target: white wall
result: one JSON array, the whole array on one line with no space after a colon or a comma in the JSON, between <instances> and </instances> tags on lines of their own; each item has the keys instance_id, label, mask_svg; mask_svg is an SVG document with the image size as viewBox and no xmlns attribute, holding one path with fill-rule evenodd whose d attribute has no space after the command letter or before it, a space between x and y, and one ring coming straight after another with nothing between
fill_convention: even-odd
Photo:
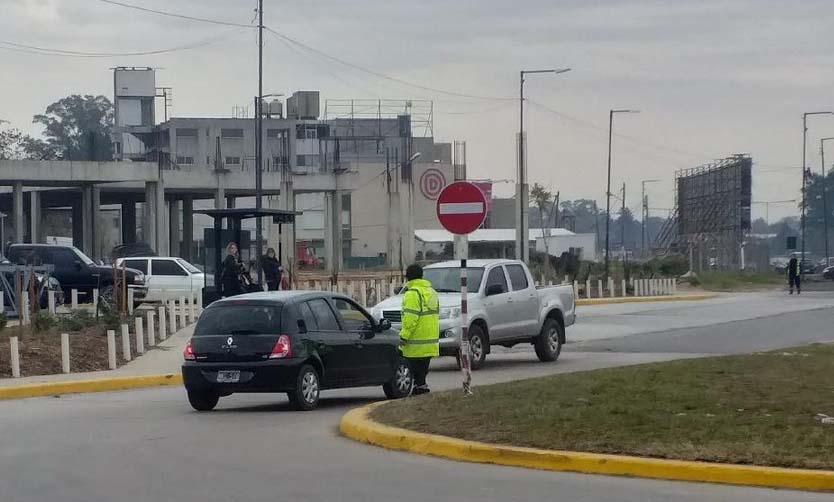
<instances>
[{"instance_id":1,"label":"white wall","mask_svg":"<svg viewBox=\"0 0 834 502\"><path fill-rule=\"evenodd\" d=\"M597 259L596 252L596 234L591 233L585 234L577 234L565 236L553 236L536 239L536 251L541 252L546 252L545 239L547 239L547 251L552 256L559 256L565 252L569 252L571 248L578 248L582 249L581 259L594 261Z\"/></svg>"}]
</instances>

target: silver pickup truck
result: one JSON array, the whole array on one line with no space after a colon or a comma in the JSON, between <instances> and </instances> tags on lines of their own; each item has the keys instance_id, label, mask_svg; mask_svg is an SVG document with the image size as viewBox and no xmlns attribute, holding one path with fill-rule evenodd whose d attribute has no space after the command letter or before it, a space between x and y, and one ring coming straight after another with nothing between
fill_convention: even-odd
<instances>
[{"instance_id":1,"label":"silver pickup truck","mask_svg":"<svg viewBox=\"0 0 834 502\"><path fill-rule=\"evenodd\" d=\"M576 321L573 287L569 285L537 287L526 265L522 261L506 260L467 260L468 286L468 311L471 354L471 368L476 369L482 366L492 345L511 347L519 343L532 343L539 359L544 362L556 361L565 342L565 329ZM460 261L450 261L430 265L424 268L424 278L430 281L439 294L440 306L440 351L443 356L458 356L461 330L460 309ZM372 308L372 314L377 319L388 319L395 329L401 327L402 294L384 300Z\"/></svg>"}]
</instances>

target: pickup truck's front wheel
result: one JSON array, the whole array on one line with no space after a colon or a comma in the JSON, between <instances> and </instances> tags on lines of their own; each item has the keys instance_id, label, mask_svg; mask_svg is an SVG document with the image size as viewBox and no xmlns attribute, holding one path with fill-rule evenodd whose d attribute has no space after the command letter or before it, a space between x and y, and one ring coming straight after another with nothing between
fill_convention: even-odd
<instances>
[{"instance_id":1,"label":"pickup truck's front wheel","mask_svg":"<svg viewBox=\"0 0 834 502\"><path fill-rule=\"evenodd\" d=\"M557 360L560 354L562 346L563 332L564 329L559 322L553 319L546 319L542 328L540 335L536 339L535 344L535 352L540 361L545 362L552 362Z\"/></svg>"}]
</instances>

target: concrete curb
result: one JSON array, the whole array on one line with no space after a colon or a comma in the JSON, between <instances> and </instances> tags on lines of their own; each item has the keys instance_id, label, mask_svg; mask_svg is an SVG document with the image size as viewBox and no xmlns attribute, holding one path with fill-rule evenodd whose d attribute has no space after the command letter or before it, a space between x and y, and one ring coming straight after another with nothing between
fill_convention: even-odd
<instances>
[{"instance_id":1,"label":"concrete curb","mask_svg":"<svg viewBox=\"0 0 834 502\"><path fill-rule=\"evenodd\" d=\"M182 374L161 374L155 375L134 376L60 382L52 382L6 387L0 387L0 400L45 396L50 396L75 393L85 393L134 389L161 386L182 384Z\"/></svg>"},{"instance_id":2,"label":"concrete curb","mask_svg":"<svg viewBox=\"0 0 834 502\"><path fill-rule=\"evenodd\" d=\"M719 295L712 293L705 293L701 294L642 297L622 297L604 298L576 299L576 306L584 306L610 304L627 303L663 302L680 301L695 301L711 299Z\"/></svg>"},{"instance_id":3,"label":"concrete curb","mask_svg":"<svg viewBox=\"0 0 834 502\"><path fill-rule=\"evenodd\" d=\"M456 439L443 436L414 432L377 423L369 418L370 412L384 401L352 410L341 418L340 429L343 435L355 440L395 450L401 450L462 461L493 464L556 471L564 471L597 474L642 477L668 480L706 482L818 491L834 491L834 471L822 471L766 467L646 458L577 452L546 450L498 445Z\"/></svg>"}]
</instances>

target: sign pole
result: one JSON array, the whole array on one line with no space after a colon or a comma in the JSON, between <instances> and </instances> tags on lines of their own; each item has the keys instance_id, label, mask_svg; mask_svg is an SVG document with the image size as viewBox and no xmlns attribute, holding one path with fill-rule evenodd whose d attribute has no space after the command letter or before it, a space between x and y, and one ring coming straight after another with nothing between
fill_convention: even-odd
<instances>
[{"instance_id":1,"label":"sign pole","mask_svg":"<svg viewBox=\"0 0 834 502\"><path fill-rule=\"evenodd\" d=\"M471 384L471 373L470 352L468 326L468 278L467 267L468 245L468 235L463 235L461 242L463 248L461 252L460 268L461 290L461 337L459 357L463 380L462 382L464 395L472 395Z\"/></svg>"}]
</instances>

